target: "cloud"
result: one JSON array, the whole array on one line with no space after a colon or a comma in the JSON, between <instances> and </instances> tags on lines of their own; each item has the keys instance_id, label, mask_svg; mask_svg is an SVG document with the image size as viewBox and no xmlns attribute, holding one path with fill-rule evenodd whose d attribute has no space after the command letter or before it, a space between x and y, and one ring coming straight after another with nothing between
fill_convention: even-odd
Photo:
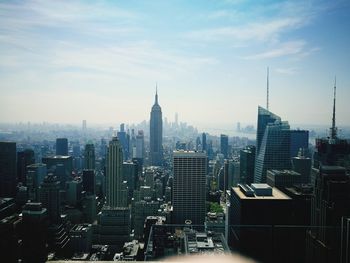
<instances>
[{"instance_id":1,"label":"cloud","mask_svg":"<svg viewBox=\"0 0 350 263\"><path fill-rule=\"evenodd\" d=\"M268 21L259 23L250 23L245 25L231 26L220 27L209 29L199 30L190 32L186 34L187 38L192 40L209 41L225 41L229 40L236 41L257 41L261 42L270 41L279 37L279 35L287 30L296 29L304 24L304 20L300 18L279 18Z\"/></svg>"},{"instance_id":2,"label":"cloud","mask_svg":"<svg viewBox=\"0 0 350 263\"><path fill-rule=\"evenodd\" d=\"M298 68L292 67L288 68L276 68L274 71L281 74L286 75L294 75L298 72Z\"/></svg>"},{"instance_id":3,"label":"cloud","mask_svg":"<svg viewBox=\"0 0 350 263\"><path fill-rule=\"evenodd\" d=\"M284 56L291 55L301 54L304 50L304 48L306 44L306 42L302 40L297 40L299 41L292 41L280 44L279 46L267 51L261 53L250 55L245 57L245 59L266 59L280 57Z\"/></svg>"}]
</instances>

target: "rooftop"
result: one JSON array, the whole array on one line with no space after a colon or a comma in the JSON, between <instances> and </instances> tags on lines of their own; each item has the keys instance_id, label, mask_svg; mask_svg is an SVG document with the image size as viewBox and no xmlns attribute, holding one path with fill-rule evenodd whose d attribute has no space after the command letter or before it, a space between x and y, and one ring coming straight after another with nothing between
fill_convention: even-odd
<instances>
[{"instance_id":1,"label":"rooftop","mask_svg":"<svg viewBox=\"0 0 350 263\"><path fill-rule=\"evenodd\" d=\"M234 191L237 196L241 199L250 200L248 199L257 200L291 200L291 198L276 188L274 187L272 187L272 195L270 196L259 196L255 195L254 197L247 196L241 191L239 187L232 187L232 191ZM258 188L259 186L261 184L258 184ZM265 186L261 186L259 187L263 187Z\"/></svg>"}]
</instances>

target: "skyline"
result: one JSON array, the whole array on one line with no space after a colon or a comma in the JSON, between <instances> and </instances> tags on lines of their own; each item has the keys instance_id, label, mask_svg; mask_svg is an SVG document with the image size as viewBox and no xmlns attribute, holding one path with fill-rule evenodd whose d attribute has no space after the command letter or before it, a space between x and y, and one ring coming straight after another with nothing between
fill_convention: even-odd
<instances>
[{"instance_id":1,"label":"skyline","mask_svg":"<svg viewBox=\"0 0 350 263\"><path fill-rule=\"evenodd\" d=\"M200 128L211 125L210 128L241 123L256 123L258 104L266 108L266 67L270 68L269 81L270 92L269 109L291 124L331 125L334 75L337 75L337 87L336 126L350 126L350 120L347 114L347 100L350 96L350 77L346 72L350 65L349 3L345 1L310 1L253 3L248 1L227 1L209 1L193 2L179 1L175 3L132 1L121 3L105 1L88 3L84 2L19 1L0 4L0 105L0 122L27 122L80 123L85 118L90 124L117 123L138 123L149 118L157 81L160 104L164 115L172 122L176 111L179 115L179 119Z\"/></svg>"}]
</instances>

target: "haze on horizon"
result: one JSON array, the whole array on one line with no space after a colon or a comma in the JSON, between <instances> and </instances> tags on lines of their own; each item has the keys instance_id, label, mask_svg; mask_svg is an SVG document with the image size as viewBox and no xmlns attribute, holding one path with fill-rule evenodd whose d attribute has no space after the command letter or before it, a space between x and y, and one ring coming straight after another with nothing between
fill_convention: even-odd
<instances>
[{"instance_id":1,"label":"haze on horizon","mask_svg":"<svg viewBox=\"0 0 350 263\"><path fill-rule=\"evenodd\" d=\"M256 123L258 105L266 106L266 67L270 66L270 110L291 123L330 125L332 112L334 76L337 75L337 126L349 126L348 101L350 97L350 33L350 3L346 1L250 1L236 0L209 1L127 1L123 2L109 1L88 2L84 1L13 1L0 3L0 122L31 122L80 123L84 118L90 123L137 123L149 119L151 107L154 101L155 86L158 82L159 101L164 115L172 122L176 111L179 115L179 120L200 127L210 124L214 127L226 124L245 123Z\"/></svg>"}]
</instances>

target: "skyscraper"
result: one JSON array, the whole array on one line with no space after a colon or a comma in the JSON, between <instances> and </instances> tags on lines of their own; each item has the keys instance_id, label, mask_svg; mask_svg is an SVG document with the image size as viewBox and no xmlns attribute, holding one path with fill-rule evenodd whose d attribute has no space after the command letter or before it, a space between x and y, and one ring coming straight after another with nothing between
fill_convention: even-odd
<instances>
[{"instance_id":1,"label":"skyscraper","mask_svg":"<svg viewBox=\"0 0 350 263\"><path fill-rule=\"evenodd\" d=\"M250 184L254 182L254 178L255 160L256 147L251 145L246 147L240 151L240 181L241 183Z\"/></svg>"},{"instance_id":2,"label":"skyscraper","mask_svg":"<svg viewBox=\"0 0 350 263\"><path fill-rule=\"evenodd\" d=\"M163 165L162 164L163 158L162 137L162 113L160 105L158 103L158 95L156 90L155 98L155 102L152 108L150 116L150 154L151 164L157 166Z\"/></svg>"},{"instance_id":3,"label":"skyscraper","mask_svg":"<svg viewBox=\"0 0 350 263\"><path fill-rule=\"evenodd\" d=\"M139 130L137 135L136 138L136 158L139 159L143 159L144 157L144 151L145 153L144 146L144 134L143 130Z\"/></svg>"},{"instance_id":4,"label":"skyscraper","mask_svg":"<svg viewBox=\"0 0 350 263\"><path fill-rule=\"evenodd\" d=\"M259 151L256 157L254 177L254 182L259 183L266 183L266 173L268 169L291 169L290 150L290 127L288 122L282 122L277 120L273 124L271 123L267 124L264 135L261 142Z\"/></svg>"},{"instance_id":5,"label":"skyscraper","mask_svg":"<svg viewBox=\"0 0 350 263\"><path fill-rule=\"evenodd\" d=\"M122 147L120 142L117 137L113 137L109 144L107 156L107 175L106 179L107 189L106 198L107 202L107 206L112 207L122 207L122 187L123 179L122 174L123 156Z\"/></svg>"},{"instance_id":6,"label":"skyscraper","mask_svg":"<svg viewBox=\"0 0 350 263\"><path fill-rule=\"evenodd\" d=\"M16 186L17 182L16 177L16 142L0 142L0 197L14 197L16 192Z\"/></svg>"},{"instance_id":7,"label":"skyscraper","mask_svg":"<svg viewBox=\"0 0 350 263\"><path fill-rule=\"evenodd\" d=\"M56 141L56 155L58 155L67 156L68 154L68 139L66 138L57 138Z\"/></svg>"},{"instance_id":8,"label":"skyscraper","mask_svg":"<svg viewBox=\"0 0 350 263\"><path fill-rule=\"evenodd\" d=\"M123 156L124 160L127 160L129 156L129 145L126 131L125 130L125 124L123 123L121 124L120 125L120 130L121 131L117 132L117 136L119 140L123 150Z\"/></svg>"},{"instance_id":9,"label":"skyscraper","mask_svg":"<svg viewBox=\"0 0 350 263\"><path fill-rule=\"evenodd\" d=\"M281 118L273 113L267 110L260 106L258 108L257 133L256 142L256 155L258 155L263 137L265 132L265 129L268 123L273 123L277 120L281 121Z\"/></svg>"},{"instance_id":10,"label":"skyscraper","mask_svg":"<svg viewBox=\"0 0 350 263\"><path fill-rule=\"evenodd\" d=\"M220 137L220 146L221 152L224 156L225 159L229 158L228 157L228 136L223 134L221 134Z\"/></svg>"},{"instance_id":11,"label":"skyscraper","mask_svg":"<svg viewBox=\"0 0 350 263\"><path fill-rule=\"evenodd\" d=\"M60 192L60 183L57 178L57 177L52 174L49 174L44 180L40 187L40 192L39 201L43 204L41 205L47 209L49 218L51 223L60 223L60 214L61 210L60 205L61 201Z\"/></svg>"},{"instance_id":12,"label":"skyscraper","mask_svg":"<svg viewBox=\"0 0 350 263\"><path fill-rule=\"evenodd\" d=\"M90 169L94 170L95 168L95 151L94 144L90 143L89 143L87 144L86 144L84 152L84 168L86 169Z\"/></svg>"},{"instance_id":13,"label":"skyscraper","mask_svg":"<svg viewBox=\"0 0 350 263\"><path fill-rule=\"evenodd\" d=\"M207 151L207 148L206 135L205 133L202 133L202 149L203 151Z\"/></svg>"},{"instance_id":14,"label":"skyscraper","mask_svg":"<svg viewBox=\"0 0 350 263\"><path fill-rule=\"evenodd\" d=\"M27 166L35 163L34 151L30 149L26 149L26 150L18 152L17 155L17 181L23 183L25 186L26 184L26 178L27 170Z\"/></svg>"},{"instance_id":15,"label":"skyscraper","mask_svg":"<svg viewBox=\"0 0 350 263\"><path fill-rule=\"evenodd\" d=\"M207 169L207 158L206 154L202 152L182 151L175 151L173 154L173 167L174 171L173 192L173 219L175 224L184 224L186 220L191 220L192 224L199 225L204 224L206 213L206 207L205 203L206 197L205 189Z\"/></svg>"},{"instance_id":16,"label":"skyscraper","mask_svg":"<svg viewBox=\"0 0 350 263\"><path fill-rule=\"evenodd\" d=\"M307 130L291 130L290 133L291 133L290 154L291 157L297 157L300 149L306 150L308 149L309 139L309 131Z\"/></svg>"}]
</instances>

